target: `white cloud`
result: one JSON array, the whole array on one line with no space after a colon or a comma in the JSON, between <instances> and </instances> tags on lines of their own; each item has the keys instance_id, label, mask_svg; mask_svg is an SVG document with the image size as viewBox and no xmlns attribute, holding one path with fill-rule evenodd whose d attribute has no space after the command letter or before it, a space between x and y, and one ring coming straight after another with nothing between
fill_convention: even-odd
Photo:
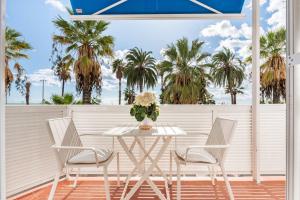
<instances>
[{"instance_id":1,"label":"white cloud","mask_svg":"<svg viewBox=\"0 0 300 200\"><path fill-rule=\"evenodd\" d=\"M237 26L232 25L230 21L226 20L224 20L220 22L210 26L202 30L201 34L206 37L214 37L218 36L225 39L221 40L220 39L219 45L216 49L217 52L225 47L228 48L238 53L240 57L244 59L250 55L249 46L251 45L252 35L252 26L246 23L241 24L239 27ZM260 33L263 34L266 32L264 30L261 26L260 31Z\"/></svg>"},{"instance_id":2,"label":"white cloud","mask_svg":"<svg viewBox=\"0 0 300 200\"><path fill-rule=\"evenodd\" d=\"M232 25L230 21L226 20L224 20L222 21L212 25L210 25L206 28L205 28L201 31L201 35L202 35L205 37L213 37L218 36L224 38L240 38L251 39L252 33L252 27L250 26L246 23L244 23L239 27ZM263 35L264 31L264 30L261 28L260 30Z\"/></svg>"},{"instance_id":3,"label":"white cloud","mask_svg":"<svg viewBox=\"0 0 300 200\"><path fill-rule=\"evenodd\" d=\"M104 90L108 90L110 91L118 88L118 84L119 80L117 79L115 74L112 71L111 64L112 66L112 61L113 59L109 58L105 58L103 59L102 68L102 87ZM125 49L126 50L119 50L115 51L114 59L122 59L124 60L129 50ZM127 83L126 82L123 78L122 83L123 85Z\"/></svg>"},{"instance_id":4,"label":"white cloud","mask_svg":"<svg viewBox=\"0 0 300 200\"><path fill-rule=\"evenodd\" d=\"M270 29L276 29L278 28L286 25L286 1L284 0L270 0L267 8L267 12L271 13L271 17L267 20L268 25L272 28Z\"/></svg>"},{"instance_id":5,"label":"white cloud","mask_svg":"<svg viewBox=\"0 0 300 200\"><path fill-rule=\"evenodd\" d=\"M248 9L252 9L252 0L246 5L247 10ZM268 0L260 0L260 6L263 6L267 1Z\"/></svg>"},{"instance_id":6,"label":"white cloud","mask_svg":"<svg viewBox=\"0 0 300 200\"><path fill-rule=\"evenodd\" d=\"M109 57L103 57L102 60L102 64L108 67L112 65L113 60L118 59L120 59L124 61L125 62L126 60L125 59L127 54L129 50L127 49L123 49L125 50L117 50L114 52L114 56L113 58Z\"/></svg>"},{"instance_id":7,"label":"white cloud","mask_svg":"<svg viewBox=\"0 0 300 200\"><path fill-rule=\"evenodd\" d=\"M44 83L48 86L56 86L60 87L61 85L60 81L58 79L54 74L53 70L48 68L43 68L45 69L40 69L32 74L30 74L28 75L29 79L33 85L40 86L42 84L41 80L46 80L46 83Z\"/></svg>"},{"instance_id":8,"label":"white cloud","mask_svg":"<svg viewBox=\"0 0 300 200\"><path fill-rule=\"evenodd\" d=\"M220 41L219 45L216 49L216 51L219 51L223 49L223 47L229 48L229 49L238 53L240 57L244 59L249 56L251 52L249 50L250 44L251 46L251 40L245 40L230 38L226 38L228 39L222 40Z\"/></svg>"},{"instance_id":9,"label":"white cloud","mask_svg":"<svg viewBox=\"0 0 300 200\"><path fill-rule=\"evenodd\" d=\"M248 23L243 23L241 26L240 30L239 31L239 32L243 37L247 39L251 39L252 35L252 27L247 24Z\"/></svg>"},{"instance_id":10,"label":"white cloud","mask_svg":"<svg viewBox=\"0 0 300 200\"><path fill-rule=\"evenodd\" d=\"M115 59L123 59L125 63L125 59L126 55L127 54L129 50L127 49L123 49L125 50L119 50L115 51L113 60L112 58L110 58L106 57L102 58L102 89L111 91L118 88L118 84L119 80L118 80L113 72L111 67L112 65L112 61ZM126 82L123 78L122 83L125 84L126 84Z\"/></svg>"},{"instance_id":11,"label":"white cloud","mask_svg":"<svg viewBox=\"0 0 300 200\"><path fill-rule=\"evenodd\" d=\"M45 3L46 5L50 5L58 10L62 12L67 12L66 8L63 3L59 0L46 0Z\"/></svg>"},{"instance_id":12,"label":"white cloud","mask_svg":"<svg viewBox=\"0 0 300 200\"><path fill-rule=\"evenodd\" d=\"M113 75L111 68L106 66L105 66L103 67L102 68L102 88L106 90L112 90L117 88L118 86L118 81L115 75L114 73Z\"/></svg>"},{"instance_id":13,"label":"white cloud","mask_svg":"<svg viewBox=\"0 0 300 200\"><path fill-rule=\"evenodd\" d=\"M125 59L127 54L129 51L128 49L123 49L125 50L118 50L114 52L114 55L115 59L123 59L124 60Z\"/></svg>"},{"instance_id":14,"label":"white cloud","mask_svg":"<svg viewBox=\"0 0 300 200\"><path fill-rule=\"evenodd\" d=\"M232 37L236 38L240 37L240 35L236 27L234 26L232 26L231 22L227 20L223 20L223 21L217 23L213 25L210 25L206 28L201 31L201 33L204 37L208 37L219 36L224 38L227 37Z\"/></svg>"}]
</instances>

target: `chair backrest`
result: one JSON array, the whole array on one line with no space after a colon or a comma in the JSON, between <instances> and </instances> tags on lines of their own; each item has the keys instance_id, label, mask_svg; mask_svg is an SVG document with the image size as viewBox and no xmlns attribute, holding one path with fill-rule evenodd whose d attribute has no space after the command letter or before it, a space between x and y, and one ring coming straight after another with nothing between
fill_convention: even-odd
<instances>
[{"instance_id":1,"label":"chair backrest","mask_svg":"<svg viewBox=\"0 0 300 200\"><path fill-rule=\"evenodd\" d=\"M48 121L51 132L53 139L54 140L53 143L58 146L61 146L63 139L65 135L67 129L70 123L71 119L72 118L61 118L49 119Z\"/></svg>"},{"instance_id":2,"label":"chair backrest","mask_svg":"<svg viewBox=\"0 0 300 200\"><path fill-rule=\"evenodd\" d=\"M238 121L220 118L216 118L210 133L206 142L206 145L229 145L231 142L232 136L235 130ZM225 148L215 149L211 148L207 148L206 150L211 153L214 157L218 159L219 162L223 162L226 150Z\"/></svg>"},{"instance_id":3,"label":"chair backrest","mask_svg":"<svg viewBox=\"0 0 300 200\"><path fill-rule=\"evenodd\" d=\"M52 119L48 120L51 131L55 145L58 146L66 146L81 147L82 143L77 131L74 123L72 119L68 117L64 118L62 118ZM56 150L57 157L58 157L61 163L61 164L65 164L67 160L80 152L82 150L80 150L59 149L61 150Z\"/></svg>"}]
</instances>

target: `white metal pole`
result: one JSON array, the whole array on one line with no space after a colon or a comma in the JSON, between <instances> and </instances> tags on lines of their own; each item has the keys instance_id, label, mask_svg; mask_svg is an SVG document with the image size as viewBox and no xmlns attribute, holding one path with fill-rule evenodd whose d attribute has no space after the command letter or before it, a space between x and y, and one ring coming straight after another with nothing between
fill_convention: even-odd
<instances>
[{"instance_id":1,"label":"white metal pole","mask_svg":"<svg viewBox=\"0 0 300 200\"><path fill-rule=\"evenodd\" d=\"M300 54L300 0L288 0L287 3L287 55L288 60L287 67L287 130L287 200L293 200L300 199L300 133L300 58L299 60Z\"/></svg>"},{"instance_id":2,"label":"white metal pole","mask_svg":"<svg viewBox=\"0 0 300 200\"><path fill-rule=\"evenodd\" d=\"M5 18L6 4L6 0L0 0L0 199L2 200L6 199L6 178L5 161L5 77L4 79L5 73Z\"/></svg>"},{"instance_id":3,"label":"white metal pole","mask_svg":"<svg viewBox=\"0 0 300 200\"><path fill-rule=\"evenodd\" d=\"M46 80L44 78L42 81L41 79L42 85L42 104L46 103L45 102L45 84Z\"/></svg>"},{"instance_id":4,"label":"white metal pole","mask_svg":"<svg viewBox=\"0 0 300 200\"><path fill-rule=\"evenodd\" d=\"M260 35L260 5L259 0L252 0L252 57L252 138L253 142L252 151L253 149L252 156L252 169L253 177L257 183L260 183L260 163L259 148L260 126L259 122L260 102L260 41L259 43Z\"/></svg>"}]
</instances>

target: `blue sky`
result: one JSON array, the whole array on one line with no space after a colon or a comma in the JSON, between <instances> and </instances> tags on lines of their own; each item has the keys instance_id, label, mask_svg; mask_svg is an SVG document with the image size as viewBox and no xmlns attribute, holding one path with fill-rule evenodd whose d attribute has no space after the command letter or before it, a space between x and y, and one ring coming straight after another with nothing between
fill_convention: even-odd
<instances>
[{"instance_id":1,"label":"blue sky","mask_svg":"<svg viewBox=\"0 0 300 200\"><path fill-rule=\"evenodd\" d=\"M243 20L202 20L180 21L113 21L105 33L112 35L115 39L115 49L117 57L122 57L127 50L136 46L152 52L157 59L162 59L160 54L161 50L171 43L182 37L186 37L192 40L198 38L206 42L204 51L212 53L225 46L234 50L242 59L248 55L247 48L251 41L251 5L249 0L246 0L243 11L246 16ZM60 94L61 88L60 83L53 74L49 60L51 52L51 47L52 43L51 36L56 30L51 21L59 15L69 18L63 6L70 6L69 0L28 0L24 1L16 0L9 0L7 3L7 25L22 33L24 39L30 43L34 49L29 52L30 59L19 61L25 69L32 83L31 98L31 103L40 103L42 90L40 79L46 79L46 99L49 99L52 94ZM285 4L283 0L261 0L261 30L262 34L267 31L284 25L285 21ZM101 97L103 104L118 104L118 94L117 81L111 71L108 67L103 67L104 78L103 83L103 91ZM223 88L218 88L211 86L210 90L214 95L218 103L229 103L228 95L225 94ZM245 80L245 94L238 97L238 104L249 104L251 101L251 83ZM13 86L10 95L8 99L8 103L24 103L24 98L17 92ZM74 82L68 82L66 86L66 91L76 94L74 88ZM250 72L250 66L248 66L246 71ZM158 92L158 87L153 91Z\"/></svg>"}]
</instances>

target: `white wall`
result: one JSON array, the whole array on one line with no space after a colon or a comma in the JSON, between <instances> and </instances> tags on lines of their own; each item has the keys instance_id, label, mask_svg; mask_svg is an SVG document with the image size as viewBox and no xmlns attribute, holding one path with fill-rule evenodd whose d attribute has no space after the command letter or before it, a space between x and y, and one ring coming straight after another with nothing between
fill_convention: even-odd
<instances>
[{"instance_id":1,"label":"white wall","mask_svg":"<svg viewBox=\"0 0 300 200\"><path fill-rule=\"evenodd\" d=\"M8 196L35 186L53 178L56 171L55 158L53 153L50 148L51 144L48 132L47 119L52 118L63 117L67 107L45 106L7 106L6 111L6 175L7 192Z\"/></svg>"},{"instance_id":2,"label":"white wall","mask_svg":"<svg viewBox=\"0 0 300 200\"><path fill-rule=\"evenodd\" d=\"M53 154L50 148L49 132L46 120L50 118L62 117L68 115L72 116L80 134L93 133L101 133L106 130L119 124L131 123L136 121L129 116L129 106L71 106L67 107L63 106L7 106L6 126L7 134L6 140L7 166L7 179L8 195L11 195L51 179L55 172L55 162ZM180 105L167 105L161 107L161 114L158 121L161 122L175 124L181 127L188 132L188 136L175 139L178 146L183 146L200 144L205 142L213 121L217 117L224 117L238 120L238 126L232 142L232 146L229 151L226 163L226 168L228 172L235 175L246 174L251 174L251 106L224 106ZM261 161L259 162L262 174L285 174L285 105L261 105L261 125L260 146L259 146ZM113 142L111 138L103 137L83 137L84 144L105 147L110 147ZM117 141L114 141L116 150L121 150L121 170L124 174L132 169L132 165L125 155ZM187 167L184 170L186 174L202 174L202 169ZM164 170L168 170L169 155L165 154L160 164ZM151 145L152 138L145 139L145 146ZM115 163L111 163L110 173L115 173ZM170 149L175 147L175 140L170 147ZM140 153L137 149L134 153L138 154ZM127 138L127 142L130 142L131 138Z\"/></svg>"}]
</instances>

